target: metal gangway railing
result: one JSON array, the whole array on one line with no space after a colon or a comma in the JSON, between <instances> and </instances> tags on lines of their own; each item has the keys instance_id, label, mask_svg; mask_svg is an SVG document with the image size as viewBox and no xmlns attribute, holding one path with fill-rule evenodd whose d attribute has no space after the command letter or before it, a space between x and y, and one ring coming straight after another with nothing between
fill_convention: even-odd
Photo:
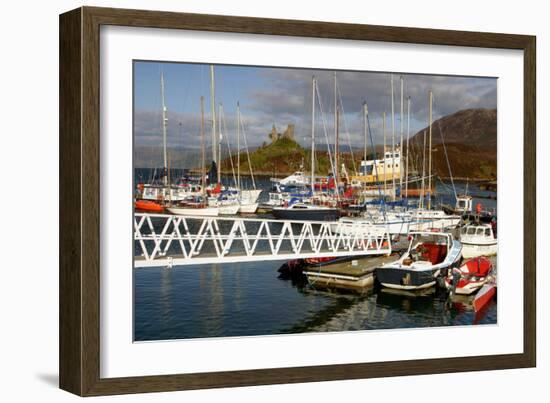
<instances>
[{"instance_id":1,"label":"metal gangway railing","mask_svg":"<svg viewBox=\"0 0 550 403\"><path fill-rule=\"evenodd\" d=\"M378 255L391 254L391 239L387 228L358 222L353 224L337 222L280 220L256 218L183 216L159 214L134 213L134 267L153 267L164 266L169 267L181 265L254 261L301 259L308 258Z\"/></svg>"}]
</instances>

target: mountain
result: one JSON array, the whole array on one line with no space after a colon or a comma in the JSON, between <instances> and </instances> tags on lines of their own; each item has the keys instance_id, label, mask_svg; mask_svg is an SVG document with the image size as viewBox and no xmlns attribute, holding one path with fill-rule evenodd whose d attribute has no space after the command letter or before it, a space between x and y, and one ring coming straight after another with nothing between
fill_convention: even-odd
<instances>
[{"instance_id":1,"label":"mountain","mask_svg":"<svg viewBox=\"0 0 550 403\"><path fill-rule=\"evenodd\" d=\"M446 149L453 177L458 178L483 179L495 179L497 172L497 116L496 109L466 109L436 120L432 125L432 165L434 174L441 177L450 177L445 153ZM414 135L411 139L411 160L419 172L422 167L422 155L424 134L426 130L426 147L428 147L428 141L429 126Z\"/></svg>"}]
</instances>

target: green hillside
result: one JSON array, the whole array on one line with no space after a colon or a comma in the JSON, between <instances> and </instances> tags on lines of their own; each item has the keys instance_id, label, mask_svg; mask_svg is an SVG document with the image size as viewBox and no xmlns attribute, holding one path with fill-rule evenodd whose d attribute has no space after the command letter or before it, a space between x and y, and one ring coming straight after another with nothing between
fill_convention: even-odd
<instances>
[{"instance_id":1,"label":"green hillside","mask_svg":"<svg viewBox=\"0 0 550 403\"><path fill-rule=\"evenodd\" d=\"M301 165L304 164L304 169L309 170L310 164L311 153L296 142L289 138L282 137L269 144L265 144L255 150L250 152L250 159L253 172L260 175L266 175L289 174L300 169ZM317 153L316 170L318 174L327 174L329 169L329 162L326 153ZM249 172L249 166L246 152L242 152L240 156L240 165L241 173L245 174ZM230 173L231 167L229 159L225 159L222 163L222 171ZM233 155L233 163L236 169L237 160L237 156Z\"/></svg>"}]
</instances>

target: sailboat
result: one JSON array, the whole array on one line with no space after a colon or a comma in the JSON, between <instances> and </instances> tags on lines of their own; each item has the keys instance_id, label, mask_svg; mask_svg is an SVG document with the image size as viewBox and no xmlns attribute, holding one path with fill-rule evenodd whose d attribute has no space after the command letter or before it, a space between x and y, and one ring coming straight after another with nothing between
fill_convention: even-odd
<instances>
[{"instance_id":1,"label":"sailboat","mask_svg":"<svg viewBox=\"0 0 550 403\"><path fill-rule=\"evenodd\" d=\"M162 139L163 161L163 167L160 175L156 175L156 170L153 171L153 175L149 183L138 183L137 187L136 208L144 211L157 212L161 211L166 203L171 202L178 202L183 200L190 196L199 196L201 193L200 185L194 185L190 183L186 183L182 185L172 184L168 179L169 174L167 144L167 124L168 120L167 113L167 108L165 100L165 84L164 75L162 72L160 77L162 124Z\"/></svg>"},{"instance_id":2,"label":"sailboat","mask_svg":"<svg viewBox=\"0 0 550 403\"><path fill-rule=\"evenodd\" d=\"M210 206L209 207L205 192L206 186L205 148L204 129L204 98L201 96L201 176L202 188L201 186L202 194L199 196L190 196L174 205L167 208L167 210L173 214L180 215L207 216L218 216L219 212L219 208Z\"/></svg>"},{"instance_id":3,"label":"sailboat","mask_svg":"<svg viewBox=\"0 0 550 403\"><path fill-rule=\"evenodd\" d=\"M299 201L291 202L286 205L279 207L273 207L272 212L275 217L281 219L306 220L333 221L338 219L340 215L340 211L338 208ZM312 111L311 134L311 176L310 180L312 197L311 200L315 200L315 139L315 113L316 91L316 79L313 75L312 82Z\"/></svg>"}]
</instances>

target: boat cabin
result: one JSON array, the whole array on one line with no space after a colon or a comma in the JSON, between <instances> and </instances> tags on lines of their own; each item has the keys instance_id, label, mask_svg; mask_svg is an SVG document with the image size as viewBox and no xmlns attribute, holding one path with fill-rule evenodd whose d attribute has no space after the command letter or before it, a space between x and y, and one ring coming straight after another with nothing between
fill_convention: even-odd
<instances>
[{"instance_id":1,"label":"boat cabin","mask_svg":"<svg viewBox=\"0 0 550 403\"><path fill-rule=\"evenodd\" d=\"M403 261L403 265L409 266L416 262L428 262L435 265L443 262L447 256L452 244L452 238L450 234L444 233L438 233L412 232L410 235L410 239L408 251L404 256Z\"/></svg>"},{"instance_id":2,"label":"boat cabin","mask_svg":"<svg viewBox=\"0 0 550 403\"><path fill-rule=\"evenodd\" d=\"M472 211L473 203L473 199L471 196L465 195L460 195L462 196L457 196L457 198L455 206L455 211L459 213L467 213Z\"/></svg>"},{"instance_id":3,"label":"boat cabin","mask_svg":"<svg viewBox=\"0 0 550 403\"><path fill-rule=\"evenodd\" d=\"M460 239L484 238L496 239L493 229L492 225L488 224L470 224L472 225L467 225L462 228L460 232Z\"/></svg>"}]
</instances>

